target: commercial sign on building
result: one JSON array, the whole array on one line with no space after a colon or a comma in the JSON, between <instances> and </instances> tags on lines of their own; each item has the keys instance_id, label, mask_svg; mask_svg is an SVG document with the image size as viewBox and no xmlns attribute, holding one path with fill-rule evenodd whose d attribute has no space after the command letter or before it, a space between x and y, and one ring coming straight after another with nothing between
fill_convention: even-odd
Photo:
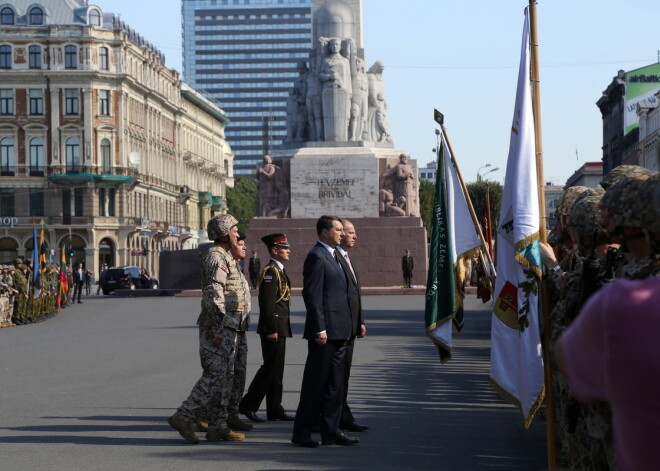
<instances>
[{"instance_id":1,"label":"commercial sign on building","mask_svg":"<svg viewBox=\"0 0 660 471\"><path fill-rule=\"evenodd\" d=\"M638 103L646 100L652 102L657 100L654 95L660 90L660 62L652 65L631 71L625 73L625 85L626 91L624 117L624 135L638 127L637 107Z\"/></svg>"}]
</instances>

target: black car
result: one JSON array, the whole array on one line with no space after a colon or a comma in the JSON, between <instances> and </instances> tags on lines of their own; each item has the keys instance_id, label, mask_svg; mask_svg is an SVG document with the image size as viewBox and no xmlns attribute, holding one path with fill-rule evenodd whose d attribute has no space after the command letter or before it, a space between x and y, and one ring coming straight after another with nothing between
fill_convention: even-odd
<instances>
[{"instance_id":1,"label":"black car","mask_svg":"<svg viewBox=\"0 0 660 471\"><path fill-rule=\"evenodd\" d=\"M145 277L141 276L141 268L132 266L125 266L123 267L116 267L110 268L101 274L99 282L104 295L106 295L118 289L158 289L158 279L152 276Z\"/></svg>"}]
</instances>

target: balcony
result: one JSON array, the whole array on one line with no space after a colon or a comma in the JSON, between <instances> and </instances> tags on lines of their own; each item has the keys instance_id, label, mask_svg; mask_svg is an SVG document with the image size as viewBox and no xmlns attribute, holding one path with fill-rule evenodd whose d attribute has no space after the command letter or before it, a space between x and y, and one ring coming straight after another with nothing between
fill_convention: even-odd
<instances>
[{"instance_id":1,"label":"balcony","mask_svg":"<svg viewBox=\"0 0 660 471\"><path fill-rule=\"evenodd\" d=\"M31 165L29 168L29 176L42 177L46 176L46 167L44 166L35 166Z\"/></svg>"},{"instance_id":2,"label":"balcony","mask_svg":"<svg viewBox=\"0 0 660 471\"><path fill-rule=\"evenodd\" d=\"M11 165L3 165L1 166L0 167L0 176L14 176L15 174L15 166Z\"/></svg>"}]
</instances>

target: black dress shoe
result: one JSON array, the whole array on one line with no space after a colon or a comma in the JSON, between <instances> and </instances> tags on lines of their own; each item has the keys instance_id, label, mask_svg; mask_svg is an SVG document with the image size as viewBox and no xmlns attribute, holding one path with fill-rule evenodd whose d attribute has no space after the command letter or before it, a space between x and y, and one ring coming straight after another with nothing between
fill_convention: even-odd
<instances>
[{"instance_id":1,"label":"black dress shoe","mask_svg":"<svg viewBox=\"0 0 660 471\"><path fill-rule=\"evenodd\" d=\"M282 421L294 421L295 417L290 415L283 411L281 411L281 412L274 416L270 416L269 415L268 420L275 421L277 420Z\"/></svg>"},{"instance_id":2,"label":"black dress shoe","mask_svg":"<svg viewBox=\"0 0 660 471\"><path fill-rule=\"evenodd\" d=\"M365 431L369 429L369 426L352 422L353 423L349 423L340 425L340 428L346 431L357 432L361 432Z\"/></svg>"},{"instance_id":3,"label":"black dress shoe","mask_svg":"<svg viewBox=\"0 0 660 471\"><path fill-rule=\"evenodd\" d=\"M315 448L319 446L318 442L310 438L305 438L301 439L294 437L290 441L295 445L302 447L311 448Z\"/></svg>"},{"instance_id":4,"label":"black dress shoe","mask_svg":"<svg viewBox=\"0 0 660 471\"><path fill-rule=\"evenodd\" d=\"M327 439L323 439L322 442L323 445L353 445L359 443L359 438L346 436L345 434L341 433L333 436Z\"/></svg>"},{"instance_id":5,"label":"black dress shoe","mask_svg":"<svg viewBox=\"0 0 660 471\"><path fill-rule=\"evenodd\" d=\"M262 418L256 415L256 413L245 408L241 406L239 406L239 413L245 416L250 420L257 423L265 422L266 421Z\"/></svg>"}]
</instances>

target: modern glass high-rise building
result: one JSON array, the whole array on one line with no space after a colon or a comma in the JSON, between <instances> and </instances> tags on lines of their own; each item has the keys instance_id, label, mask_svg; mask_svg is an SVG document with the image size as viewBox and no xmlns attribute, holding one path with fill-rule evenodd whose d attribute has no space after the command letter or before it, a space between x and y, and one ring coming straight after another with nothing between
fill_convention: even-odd
<instances>
[{"instance_id":1,"label":"modern glass high-rise building","mask_svg":"<svg viewBox=\"0 0 660 471\"><path fill-rule=\"evenodd\" d=\"M185 80L194 88L212 98L225 112L231 121L226 130L226 138L235 153L234 176L254 175L257 166L261 161L264 152L281 143L286 135L286 106L289 89L297 76L296 66L298 61L308 59L312 33L312 0L182 0L183 66Z\"/></svg>"}]
</instances>

